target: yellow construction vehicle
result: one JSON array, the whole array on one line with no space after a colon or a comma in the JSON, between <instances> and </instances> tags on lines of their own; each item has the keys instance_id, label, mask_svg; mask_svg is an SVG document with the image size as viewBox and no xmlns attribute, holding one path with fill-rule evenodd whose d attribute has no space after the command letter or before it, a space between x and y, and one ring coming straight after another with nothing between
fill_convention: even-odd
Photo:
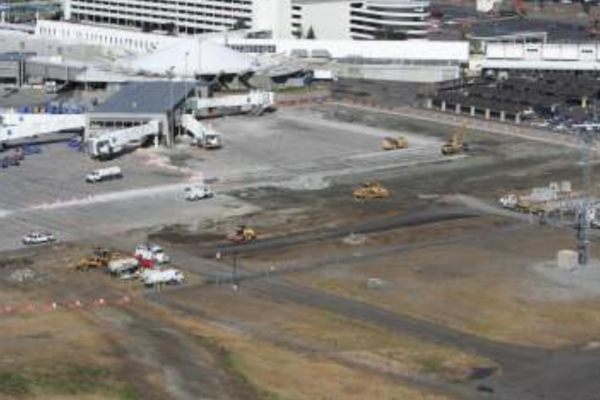
<instances>
[{"instance_id":1,"label":"yellow construction vehicle","mask_svg":"<svg viewBox=\"0 0 600 400\"><path fill-rule=\"evenodd\" d=\"M235 243L245 243L253 241L257 239L257 235L254 229L248 227L242 224L238 226L236 230L233 234L229 236L229 240Z\"/></svg>"},{"instance_id":2,"label":"yellow construction vehicle","mask_svg":"<svg viewBox=\"0 0 600 400\"><path fill-rule=\"evenodd\" d=\"M85 271L93 269L102 269L107 267L110 260L114 258L117 254L110 250L105 248L96 248L93 252L93 256L80 259L75 266L76 271Z\"/></svg>"},{"instance_id":3,"label":"yellow construction vehicle","mask_svg":"<svg viewBox=\"0 0 600 400\"><path fill-rule=\"evenodd\" d=\"M452 138L450 139L442 146L441 151L443 155L453 155L460 154L468 150L468 144L464 142L464 136L468 133L468 129L465 124L461 129L454 132Z\"/></svg>"},{"instance_id":4,"label":"yellow construction vehicle","mask_svg":"<svg viewBox=\"0 0 600 400\"><path fill-rule=\"evenodd\" d=\"M404 136L399 136L397 137L386 137L382 140L381 145L381 149L385 151L391 150L402 149L408 148L408 139Z\"/></svg>"},{"instance_id":5,"label":"yellow construction vehicle","mask_svg":"<svg viewBox=\"0 0 600 400\"><path fill-rule=\"evenodd\" d=\"M110 259L107 257L91 256L93 257L88 257L80 259L78 263L76 264L75 269L78 271L85 271L93 269L101 269L106 268Z\"/></svg>"},{"instance_id":6,"label":"yellow construction vehicle","mask_svg":"<svg viewBox=\"0 0 600 400\"><path fill-rule=\"evenodd\" d=\"M353 195L355 200L360 201L371 199L384 199L389 197L390 193L387 189L383 188L379 182L373 181L368 181L363 184L363 186L354 190Z\"/></svg>"}]
</instances>

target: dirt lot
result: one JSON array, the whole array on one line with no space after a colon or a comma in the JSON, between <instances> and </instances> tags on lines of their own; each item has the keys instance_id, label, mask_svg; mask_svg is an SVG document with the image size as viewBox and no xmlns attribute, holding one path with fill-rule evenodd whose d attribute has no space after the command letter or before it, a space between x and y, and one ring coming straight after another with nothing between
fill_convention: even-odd
<instances>
[{"instance_id":1,"label":"dirt lot","mask_svg":"<svg viewBox=\"0 0 600 400\"><path fill-rule=\"evenodd\" d=\"M226 220L217 218L113 235L112 243L129 246L142 235L163 245L189 278L187 284L158 292L111 278L99 271L75 273L70 266L93 248L79 243L3 253L0 265L0 307L11 304L15 308L0 314L0 342L9 344L0 361L0 398L165 399L476 399L592 399L599 391L593 372L598 368L598 291L583 291L574 277L556 281L541 273L538 265L555 258L557 249L573 248L573 231L481 211L454 195L461 194L493 204L498 196L509 190L529 188L568 178L578 185L577 151L472 132L468 138L473 151L461 160L396 168L368 174L336 175L328 187L312 190L254 187L233 190L227 194L253 206L251 214ZM431 124L332 109L327 112L337 118L443 138L450 130ZM377 178L393 193L391 199L356 203L350 194L363 180ZM259 237L255 243L235 246L227 243L226 234L240 221L256 227ZM21 283L17 271L33 270Z\"/></svg>"}]
</instances>

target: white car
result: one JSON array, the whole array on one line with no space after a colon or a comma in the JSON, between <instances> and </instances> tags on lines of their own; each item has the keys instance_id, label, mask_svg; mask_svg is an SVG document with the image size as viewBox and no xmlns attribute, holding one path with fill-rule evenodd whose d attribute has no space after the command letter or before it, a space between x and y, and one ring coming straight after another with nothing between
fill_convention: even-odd
<instances>
[{"instance_id":1,"label":"white car","mask_svg":"<svg viewBox=\"0 0 600 400\"><path fill-rule=\"evenodd\" d=\"M22 241L24 245L34 245L52 243L56 241L54 235L48 232L31 232L23 237Z\"/></svg>"},{"instance_id":2,"label":"white car","mask_svg":"<svg viewBox=\"0 0 600 400\"><path fill-rule=\"evenodd\" d=\"M197 201L214 197L215 193L207 186L203 185L199 185L195 186L189 186L185 188L185 199L188 201Z\"/></svg>"}]
</instances>

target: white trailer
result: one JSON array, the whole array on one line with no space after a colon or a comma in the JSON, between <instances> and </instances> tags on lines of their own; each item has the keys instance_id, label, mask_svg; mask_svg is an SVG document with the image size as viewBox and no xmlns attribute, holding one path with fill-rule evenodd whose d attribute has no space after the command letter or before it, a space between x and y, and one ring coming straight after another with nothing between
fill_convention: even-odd
<instances>
[{"instance_id":1,"label":"white trailer","mask_svg":"<svg viewBox=\"0 0 600 400\"><path fill-rule=\"evenodd\" d=\"M114 166L110 167L96 170L86 175L86 182L91 183L97 183L109 180L117 179L121 179L123 177L121 169L119 166Z\"/></svg>"},{"instance_id":2,"label":"white trailer","mask_svg":"<svg viewBox=\"0 0 600 400\"><path fill-rule=\"evenodd\" d=\"M176 269L158 270L153 270L149 269L144 271L140 274L140 278L144 285L149 286L153 286L167 284L180 284L184 282L185 278L184 274L180 271Z\"/></svg>"},{"instance_id":3,"label":"white trailer","mask_svg":"<svg viewBox=\"0 0 600 400\"><path fill-rule=\"evenodd\" d=\"M148 138L159 134L159 121L151 121L146 124L133 127L121 130L111 131L101 133L87 140L88 151L91 156L95 158L110 158L120 153L128 147L139 145Z\"/></svg>"}]
</instances>

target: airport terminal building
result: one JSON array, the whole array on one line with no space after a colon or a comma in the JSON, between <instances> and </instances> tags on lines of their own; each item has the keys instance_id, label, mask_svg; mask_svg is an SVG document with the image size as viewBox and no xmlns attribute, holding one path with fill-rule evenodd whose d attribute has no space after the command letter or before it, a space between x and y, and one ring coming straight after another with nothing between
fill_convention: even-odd
<instances>
[{"instance_id":1,"label":"airport terminal building","mask_svg":"<svg viewBox=\"0 0 600 400\"><path fill-rule=\"evenodd\" d=\"M376 39L392 38L401 35L411 38L421 38L426 36L429 30L430 0L223 0L167 0L163 1L147 0L63 0L64 18L71 21L136 28L142 30L165 30L182 34L196 34L228 31L234 29L245 28L274 39L286 39L296 37L306 37L311 31L316 38L325 40Z\"/></svg>"}]
</instances>

